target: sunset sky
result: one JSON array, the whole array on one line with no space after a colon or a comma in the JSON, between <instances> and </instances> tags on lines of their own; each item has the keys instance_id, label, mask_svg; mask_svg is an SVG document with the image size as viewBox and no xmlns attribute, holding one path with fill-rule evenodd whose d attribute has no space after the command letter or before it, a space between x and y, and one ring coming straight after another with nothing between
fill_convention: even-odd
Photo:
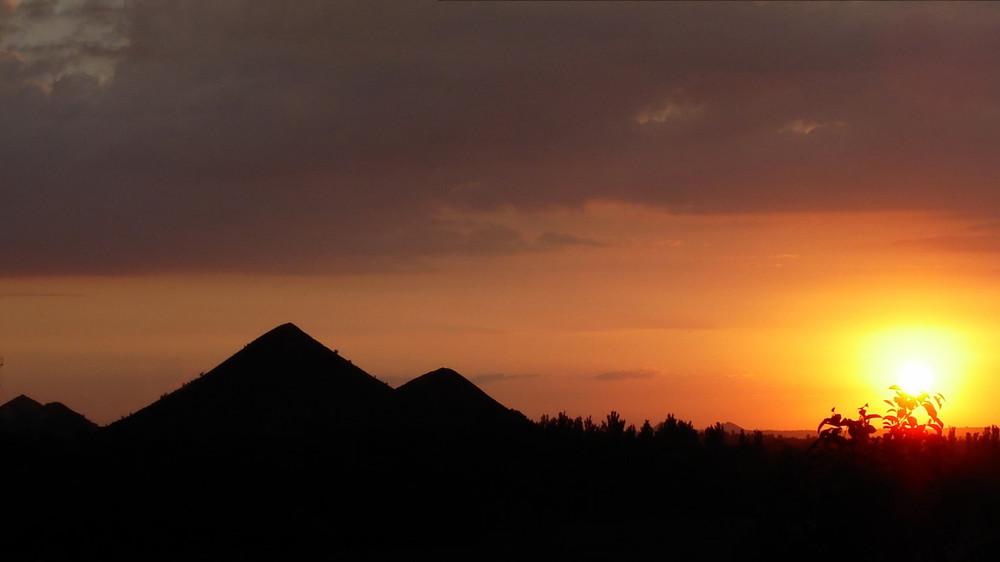
<instances>
[{"instance_id":1,"label":"sunset sky","mask_svg":"<svg viewBox=\"0 0 1000 562\"><path fill-rule=\"evenodd\" d=\"M502 4L225 0L0 0L0 357L0 403L22 393L43 401L61 401L102 424L135 410L216 364L271 327L290 321L393 386L443 365L458 370L505 404L533 417L554 412L600 416L615 408L631 421L662 420L669 411L703 426L718 420L756 428L814 428L835 404L840 412L880 401L908 363L933 370L933 389L949 398L941 414L949 426L1000 422L1000 70L1000 4Z\"/></svg>"}]
</instances>

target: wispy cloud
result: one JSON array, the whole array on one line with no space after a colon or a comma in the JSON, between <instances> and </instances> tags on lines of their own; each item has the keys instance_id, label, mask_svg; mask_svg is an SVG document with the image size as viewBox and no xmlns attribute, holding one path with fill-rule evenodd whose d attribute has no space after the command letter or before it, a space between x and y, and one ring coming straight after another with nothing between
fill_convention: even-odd
<instances>
[{"instance_id":1,"label":"wispy cloud","mask_svg":"<svg viewBox=\"0 0 1000 562\"><path fill-rule=\"evenodd\" d=\"M897 241L897 246L914 249L936 252L981 253L1000 253L1000 236L996 235L945 235Z\"/></svg>"},{"instance_id":2,"label":"wispy cloud","mask_svg":"<svg viewBox=\"0 0 1000 562\"><path fill-rule=\"evenodd\" d=\"M470 379L475 383L481 385L485 385L502 382L507 382L515 380L533 379L541 376L537 374L517 374L495 373L489 373L475 376Z\"/></svg>"},{"instance_id":3,"label":"wispy cloud","mask_svg":"<svg viewBox=\"0 0 1000 562\"><path fill-rule=\"evenodd\" d=\"M85 296L78 293L41 292L0 292L0 298L8 299L25 298L75 298Z\"/></svg>"},{"instance_id":4,"label":"wispy cloud","mask_svg":"<svg viewBox=\"0 0 1000 562\"><path fill-rule=\"evenodd\" d=\"M572 246L585 246L594 247L604 245L601 242L591 238L583 237L567 233L555 232L545 232L538 237L535 242L535 246L539 249L544 250Z\"/></svg>"},{"instance_id":5,"label":"wispy cloud","mask_svg":"<svg viewBox=\"0 0 1000 562\"><path fill-rule=\"evenodd\" d=\"M808 135L823 129L836 129L846 127L846 123L841 121L820 121L809 119L796 119L788 122L777 131L783 134Z\"/></svg>"},{"instance_id":6,"label":"wispy cloud","mask_svg":"<svg viewBox=\"0 0 1000 562\"><path fill-rule=\"evenodd\" d=\"M650 369L634 369L630 370L621 370L605 372L595 375L593 379L601 381L619 381L641 379L650 379L658 375L658 371Z\"/></svg>"},{"instance_id":7,"label":"wispy cloud","mask_svg":"<svg viewBox=\"0 0 1000 562\"><path fill-rule=\"evenodd\" d=\"M675 121L694 118L701 114L703 110L703 106L697 104L668 100L661 105L645 108L639 111L635 116L635 122L640 125L650 125L663 124Z\"/></svg>"}]
</instances>

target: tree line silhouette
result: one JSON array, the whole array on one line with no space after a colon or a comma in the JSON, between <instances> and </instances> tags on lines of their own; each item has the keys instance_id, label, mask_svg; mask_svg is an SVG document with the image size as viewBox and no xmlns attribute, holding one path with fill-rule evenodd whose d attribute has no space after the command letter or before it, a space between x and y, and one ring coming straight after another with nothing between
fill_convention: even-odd
<instances>
[{"instance_id":1,"label":"tree line silhouette","mask_svg":"<svg viewBox=\"0 0 1000 562\"><path fill-rule=\"evenodd\" d=\"M76 433L16 430L0 418L0 481L5 483L0 520L5 550L18 560L113 559L171 560L266 559L385 559L419 555L479 558L633 559L659 557L706 560L844 559L861 560L990 560L997 552L1000 497L1000 428L990 425L961 439L926 422L919 435L907 418L895 436L892 421L880 434L869 429L881 417L866 406L847 419L828 415L816 439L792 439L759 432L729 431L721 422L702 428L669 414L658 422L631 422L615 411L598 420L559 413L533 422L502 406L454 371L439 369L395 390L373 379L295 329L282 328L259 339L213 370L121 422ZM923 399L891 400L897 419L919 410L930 420ZM940 405L930 397L938 421Z\"/></svg>"},{"instance_id":2,"label":"tree line silhouette","mask_svg":"<svg viewBox=\"0 0 1000 562\"><path fill-rule=\"evenodd\" d=\"M174 448L166 456L121 446L97 430L82 440L0 433L0 479L15 484L5 496L5 540L12 548L23 547L45 560L108 551L165 560L195 554L261 558L293 550L319 548L332 558L364 553L458 551L475 555L501 539L513 551L525 548L576 555L600 553L616 557L668 549L680 556L720 559L760 559L818 550L832 555L862 549L870 555L891 551L923 559L975 559L993 552L1000 494L1000 428L992 425L958 440L954 431L921 439L868 439L865 446L812 447L813 440L782 438L757 432L729 432L720 422L701 429L669 414L661 423L630 424L615 411L599 421L562 414L544 417L523 431L483 437L476 433L420 439L399 419L396 432L372 427L369 435L380 434L381 445L351 443L348 451L331 440L324 451L295 450L299 443L277 450L260 450L248 443ZM885 514L864 524L830 514L858 511ZM934 545L887 540L887 536L918 537L935 536Z\"/></svg>"}]
</instances>

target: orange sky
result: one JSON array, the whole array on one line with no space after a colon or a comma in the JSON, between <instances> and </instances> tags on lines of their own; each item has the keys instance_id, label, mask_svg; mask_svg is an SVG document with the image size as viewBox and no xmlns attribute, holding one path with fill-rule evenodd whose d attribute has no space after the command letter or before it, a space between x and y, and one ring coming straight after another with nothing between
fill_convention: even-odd
<instances>
[{"instance_id":1,"label":"orange sky","mask_svg":"<svg viewBox=\"0 0 1000 562\"><path fill-rule=\"evenodd\" d=\"M107 422L136 409L212 366L273 325L290 320L373 374L395 385L438 366L449 365L476 381L499 400L534 417L559 411L596 416L616 408L634 421L663 418L669 411L703 425L719 419L758 428L809 428L834 404L844 410L883 398L898 363L931 353L937 372L936 388L950 399L943 413L948 424L979 425L992 420L991 397L1000 395L991 373L996 369L997 294L993 261L978 254L940 252L900 242L956 229L956 219L911 213L781 214L762 216L679 216L634 205L595 203L579 209L491 216L523 229L552 224L602 240L601 245L499 257L445 258L409 273L315 276L165 275L0 280L0 340L7 363L0 378L0 400L23 392L43 400L61 400L98 421ZM946 351L921 350L929 341Z\"/></svg>"},{"instance_id":2,"label":"orange sky","mask_svg":"<svg viewBox=\"0 0 1000 562\"><path fill-rule=\"evenodd\" d=\"M704 425L719 420L760 428L812 428L829 410L879 402L903 365L935 370L950 425L995 423L998 257L1000 253L1000 3L598 3L469 3L300 0L293 1L159 2L19 0L0 4L0 356L0 400L22 393L65 402L101 423L129 413L211 367L272 326L290 321L394 385L443 365L458 369L505 403L533 416L560 411L600 416L614 407L636 422L672 413Z\"/></svg>"}]
</instances>

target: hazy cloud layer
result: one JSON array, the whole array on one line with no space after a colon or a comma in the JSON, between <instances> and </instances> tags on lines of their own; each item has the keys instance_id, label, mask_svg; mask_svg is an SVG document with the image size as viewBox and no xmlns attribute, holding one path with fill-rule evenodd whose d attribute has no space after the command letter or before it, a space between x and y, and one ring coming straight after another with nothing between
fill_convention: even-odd
<instances>
[{"instance_id":1,"label":"hazy cloud layer","mask_svg":"<svg viewBox=\"0 0 1000 562\"><path fill-rule=\"evenodd\" d=\"M932 252L961 253L1000 253L1000 222L993 221L971 225L948 234L901 240L897 242L898 246L909 249Z\"/></svg>"},{"instance_id":2,"label":"hazy cloud layer","mask_svg":"<svg viewBox=\"0 0 1000 562\"><path fill-rule=\"evenodd\" d=\"M322 272L408 269L427 256L505 254L599 244L585 233L553 232L533 236L501 225L444 220L441 209L536 209L609 199L664 206L679 212L762 212L795 210L928 209L995 217L999 205L1000 95L1000 6L961 4L519 4L353 3L304 0L288 3L230 0L169 1L23 0L0 4L0 180L0 274L123 273L158 271L267 271Z\"/></svg>"},{"instance_id":3,"label":"hazy cloud layer","mask_svg":"<svg viewBox=\"0 0 1000 562\"><path fill-rule=\"evenodd\" d=\"M640 379L650 379L658 375L657 371L650 369L635 369L631 370L622 370L605 372L595 375L593 379L600 381L622 381Z\"/></svg>"},{"instance_id":4,"label":"hazy cloud layer","mask_svg":"<svg viewBox=\"0 0 1000 562\"><path fill-rule=\"evenodd\" d=\"M471 378L472 382L478 385L486 385L517 380L532 379L540 377L536 374L517 374L495 373L489 373L475 376Z\"/></svg>"}]
</instances>

